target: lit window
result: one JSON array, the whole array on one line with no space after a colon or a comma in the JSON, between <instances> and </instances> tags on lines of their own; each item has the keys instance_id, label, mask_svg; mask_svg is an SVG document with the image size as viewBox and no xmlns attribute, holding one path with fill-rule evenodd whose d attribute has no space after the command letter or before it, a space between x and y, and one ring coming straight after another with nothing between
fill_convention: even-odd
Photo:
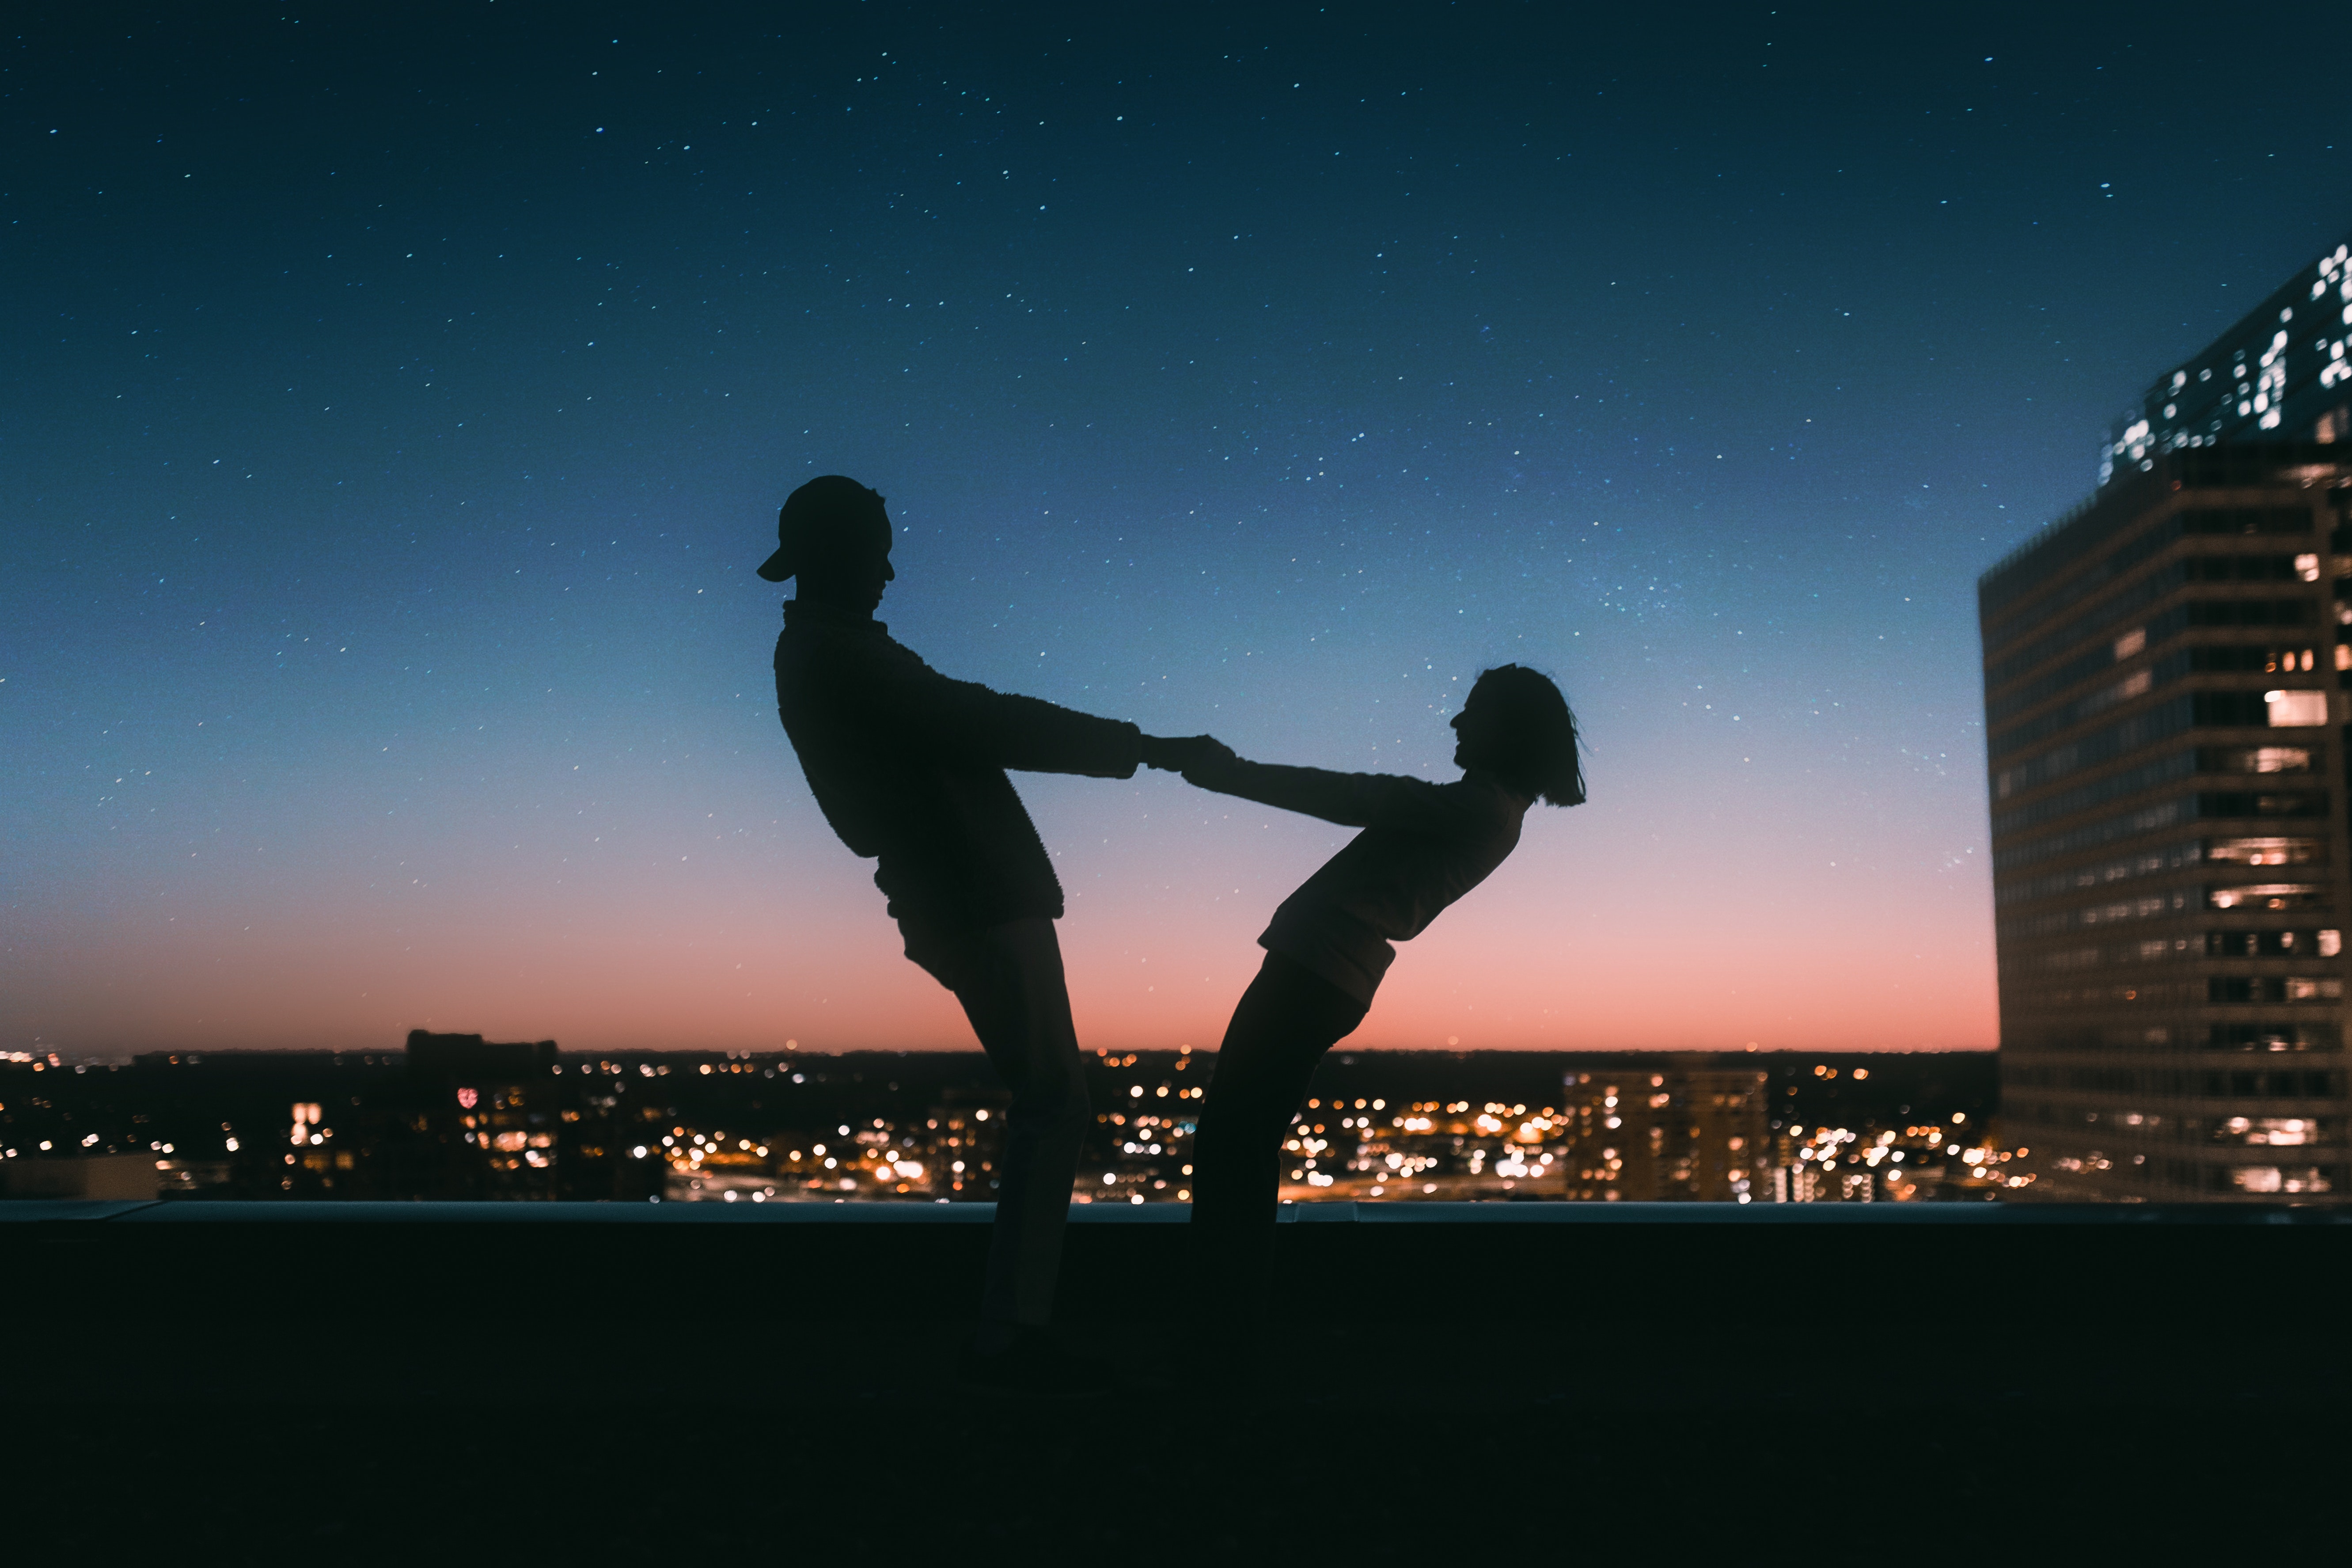
<instances>
[{"instance_id":1,"label":"lit window","mask_svg":"<svg viewBox=\"0 0 2352 1568\"><path fill-rule=\"evenodd\" d=\"M2315 884L2271 884L2208 889L2210 906L2218 910L2242 908L2279 910L2307 906L2315 901L2321 890Z\"/></svg>"},{"instance_id":2,"label":"lit window","mask_svg":"<svg viewBox=\"0 0 2352 1568\"><path fill-rule=\"evenodd\" d=\"M2268 708L2268 721L2271 727L2317 727L2328 723L2328 700L2325 691L2275 689L2263 693Z\"/></svg>"},{"instance_id":3,"label":"lit window","mask_svg":"<svg viewBox=\"0 0 2352 1568\"><path fill-rule=\"evenodd\" d=\"M2205 847L2204 856L2209 860L2256 866L2307 863L2317 857L2318 844L2316 839L2276 837L2250 837L2210 841Z\"/></svg>"}]
</instances>

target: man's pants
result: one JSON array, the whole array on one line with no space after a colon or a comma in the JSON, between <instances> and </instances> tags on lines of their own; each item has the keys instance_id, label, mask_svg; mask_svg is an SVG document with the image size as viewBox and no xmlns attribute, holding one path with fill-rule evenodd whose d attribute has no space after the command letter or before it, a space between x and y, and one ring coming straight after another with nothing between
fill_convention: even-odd
<instances>
[{"instance_id":1,"label":"man's pants","mask_svg":"<svg viewBox=\"0 0 2352 1568\"><path fill-rule=\"evenodd\" d=\"M1198 1302L1211 1333L1247 1335L1259 1324L1271 1296L1282 1145L1322 1055L1360 1024L1368 1007L1296 962L1272 952L1237 1005L1220 1051L1196 1132L1192 1225Z\"/></svg>"},{"instance_id":2,"label":"man's pants","mask_svg":"<svg viewBox=\"0 0 2352 1568\"><path fill-rule=\"evenodd\" d=\"M1013 1090L1005 1146L995 1177L996 1213L981 1303L983 1321L1032 1326L1048 1322L1080 1150L1091 1119L1054 922L1034 917L947 937L907 931L907 954L956 994L997 1073Z\"/></svg>"}]
</instances>

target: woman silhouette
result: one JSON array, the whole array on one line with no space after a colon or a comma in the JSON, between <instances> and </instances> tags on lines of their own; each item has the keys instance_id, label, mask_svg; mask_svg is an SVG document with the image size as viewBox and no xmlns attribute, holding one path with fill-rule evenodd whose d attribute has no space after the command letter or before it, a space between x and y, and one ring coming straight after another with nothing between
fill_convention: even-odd
<instances>
[{"instance_id":1,"label":"woman silhouette","mask_svg":"<svg viewBox=\"0 0 2352 1568\"><path fill-rule=\"evenodd\" d=\"M1213 742L1190 741L1184 777L1195 785L1364 829L1280 905L1260 940L1266 959L1236 1006L1222 1046L1197 1131L1192 1221L1210 1374L1244 1372L1270 1291L1281 1143L1322 1055L1359 1026L1394 953L1391 942L1416 936L1435 916L1489 875L1517 846L1524 813L1538 799L1564 807L1584 800L1574 717L1556 685L1537 671L1510 664L1484 671L1453 721L1461 780L1445 785L1398 775L1355 774L1245 762Z\"/></svg>"}]
</instances>

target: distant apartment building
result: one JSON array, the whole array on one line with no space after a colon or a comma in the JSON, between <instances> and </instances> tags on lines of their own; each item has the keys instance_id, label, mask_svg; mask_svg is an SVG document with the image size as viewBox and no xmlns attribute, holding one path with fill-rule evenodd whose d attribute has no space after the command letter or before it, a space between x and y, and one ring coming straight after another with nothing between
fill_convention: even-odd
<instances>
[{"instance_id":1,"label":"distant apartment building","mask_svg":"<svg viewBox=\"0 0 2352 1568\"><path fill-rule=\"evenodd\" d=\"M452 1199L550 1199L642 1201L663 1191L659 1107L621 1103L625 1079L619 1062L560 1058L555 1041L489 1043L480 1036L414 1031L407 1037L405 1055L410 1108L403 1135L383 1137L381 1183L393 1192Z\"/></svg>"},{"instance_id":2,"label":"distant apartment building","mask_svg":"<svg viewBox=\"0 0 2352 1568\"><path fill-rule=\"evenodd\" d=\"M1706 1068L1663 1058L1650 1063L1604 1065L1564 1074L1562 1105L1549 1131L1559 1195L1580 1201L1696 1201L1744 1203L1772 1200L1771 1150L1768 1142L1769 1076L1764 1070Z\"/></svg>"},{"instance_id":3,"label":"distant apartment building","mask_svg":"<svg viewBox=\"0 0 2352 1568\"><path fill-rule=\"evenodd\" d=\"M559 1066L556 1042L490 1043L478 1035L444 1034L413 1029L406 1041L407 1071L419 1106L413 1130L422 1135L431 1189L470 1198L551 1198L557 1195Z\"/></svg>"},{"instance_id":4,"label":"distant apartment building","mask_svg":"<svg viewBox=\"0 0 2352 1568\"><path fill-rule=\"evenodd\" d=\"M2269 374L2284 357L2223 346L2161 384L2179 391L2114 458L2116 468L2095 498L1988 572L1979 583L2001 1036L2002 1120L2011 1141L2032 1148L2033 1199L2275 1200L2347 1193L2343 932L2352 900L2347 877L2347 688L2352 673L2352 447L2326 439L2238 439L2283 432L2267 416L2286 409L2306 438L2342 428L2313 393L2347 387L2323 368L2344 363L2335 289L2345 252L2322 264L2332 345L2289 341L2302 362L2284 379ZM2239 405L2189 399L2216 380L2252 387ZM2305 290L2288 324L2315 331L2318 295Z\"/></svg>"}]
</instances>

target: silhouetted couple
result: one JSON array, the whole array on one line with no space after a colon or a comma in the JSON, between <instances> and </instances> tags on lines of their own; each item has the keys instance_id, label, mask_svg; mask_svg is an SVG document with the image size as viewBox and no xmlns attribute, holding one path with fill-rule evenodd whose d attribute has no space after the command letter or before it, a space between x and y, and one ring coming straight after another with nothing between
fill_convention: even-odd
<instances>
[{"instance_id":1,"label":"silhouetted couple","mask_svg":"<svg viewBox=\"0 0 2352 1568\"><path fill-rule=\"evenodd\" d=\"M971 1381L1046 1393L1083 1393L1108 1383L1108 1370L1066 1353L1046 1330L1081 1144L1092 1118L1053 922L1064 913L1063 892L1006 769L1130 778L1139 765L1179 772L1194 785L1365 829L1282 904L1260 941L1267 957L1235 1008L1199 1121L1192 1182L1196 1283L1211 1371L1246 1361L1269 1302L1281 1144L1318 1058L1362 1021L1399 941L1411 938L1508 857L1535 800L1569 806L1583 800L1572 714L1549 679L1514 665L1485 671L1452 723L1463 779L1454 784L1248 763L1209 736L1178 739L942 676L893 639L874 615L892 572L892 531L879 493L831 475L796 489L779 513L779 549L758 571L769 582L799 579L774 655L780 715L822 811L852 852L879 861L875 876L912 959L957 996L990 1059L1013 1091L978 1328L961 1364Z\"/></svg>"}]
</instances>

